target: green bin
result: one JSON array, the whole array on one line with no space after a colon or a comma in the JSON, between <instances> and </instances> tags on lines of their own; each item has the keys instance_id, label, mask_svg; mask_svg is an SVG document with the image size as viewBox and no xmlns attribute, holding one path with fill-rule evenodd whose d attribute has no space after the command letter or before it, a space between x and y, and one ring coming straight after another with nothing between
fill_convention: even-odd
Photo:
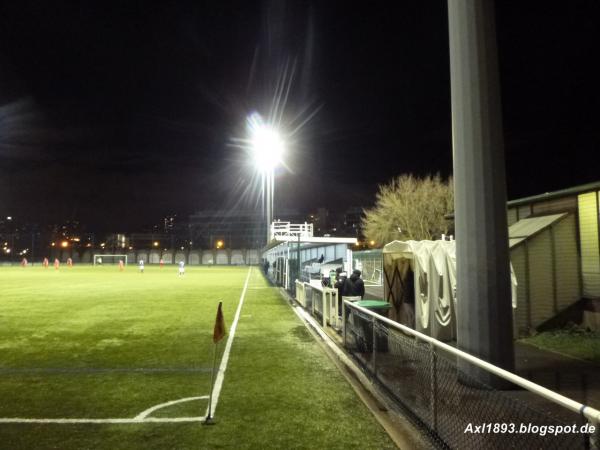
<instances>
[{"instance_id":1,"label":"green bin","mask_svg":"<svg viewBox=\"0 0 600 450\"><path fill-rule=\"evenodd\" d=\"M388 317L388 313L391 306L387 301L366 299L356 302L355 304L385 317ZM373 352L373 329L371 321L360 318L361 324L364 332L367 350L367 352ZM378 352L388 352L388 343L387 336L378 336L376 344L378 344L376 348Z\"/></svg>"}]
</instances>

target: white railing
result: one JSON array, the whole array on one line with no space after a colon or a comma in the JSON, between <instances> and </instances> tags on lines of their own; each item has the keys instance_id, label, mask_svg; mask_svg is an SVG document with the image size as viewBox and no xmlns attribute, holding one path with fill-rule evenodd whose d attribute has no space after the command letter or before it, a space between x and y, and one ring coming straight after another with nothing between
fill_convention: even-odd
<instances>
[{"instance_id":1,"label":"white railing","mask_svg":"<svg viewBox=\"0 0 600 450\"><path fill-rule=\"evenodd\" d=\"M289 222L283 222L280 221L271 223L270 235L271 233L271 240L272 240L278 237L282 237L286 238L293 237L313 237L313 224L306 223L302 224L292 224Z\"/></svg>"},{"instance_id":2,"label":"white railing","mask_svg":"<svg viewBox=\"0 0 600 450\"><path fill-rule=\"evenodd\" d=\"M341 331L342 327L342 319L340 315L340 300L337 289L322 286L320 280L315 280L311 283L295 280L296 290L296 299L304 308L308 308L313 316L320 315L323 328L329 325L336 330Z\"/></svg>"},{"instance_id":3,"label":"white railing","mask_svg":"<svg viewBox=\"0 0 600 450\"><path fill-rule=\"evenodd\" d=\"M582 415L591 423L597 426L600 424L600 411L596 409L573 400L501 368L489 363L474 356L417 331L411 328L389 319L348 301L344 301L343 308L353 308L365 315L371 316L373 320L383 322L392 328L396 329L428 343L433 347L441 349L486 371L494 375L521 387L550 401L563 407L572 412ZM344 312L344 320L347 314Z\"/></svg>"}]
</instances>

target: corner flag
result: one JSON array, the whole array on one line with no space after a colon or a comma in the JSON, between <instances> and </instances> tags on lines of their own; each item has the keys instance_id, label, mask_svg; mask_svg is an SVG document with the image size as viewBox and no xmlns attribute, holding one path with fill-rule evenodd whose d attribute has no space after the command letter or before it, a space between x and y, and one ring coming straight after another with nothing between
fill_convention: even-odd
<instances>
[{"instance_id":1,"label":"corner flag","mask_svg":"<svg viewBox=\"0 0 600 450\"><path fill-rule=\"evenodd\" d=\"M213 341L215 345L213 367L211 379L211 383L209 399L206 417L203 423L206 425L214 424L212 417L212 403L213 391L215 379L215 373L217 358L217 350L218 344L226 334L224 319L222 311L222 302L219 302L213 334Z\"/></svg>"},{"instance_id":2,"label":"corner flag","mask_svg":"<svg viewBox=\"0 0 600 450\"><path fill-rule=\"evenodd\" d=\"M217 314L215 323L214 328L213 337L213 341L215 344L221 340L226 334L226 330L222 310L222 302L219 302Z\"/></svg>"}]
</instances>

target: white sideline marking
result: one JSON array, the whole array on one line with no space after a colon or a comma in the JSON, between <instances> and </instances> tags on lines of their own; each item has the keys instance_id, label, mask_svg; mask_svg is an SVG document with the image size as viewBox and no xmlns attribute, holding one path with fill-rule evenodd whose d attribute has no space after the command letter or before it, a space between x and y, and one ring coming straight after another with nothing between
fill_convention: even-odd
<instances>
[{"instance_id":1,"label":"white sideline marking","mask_svg":"<svg viewBox=\"0 0 600 450\"><path fill-rule=\"evenodd\" d=\"M245 282L243 290L241 294L235 316L230 329L226 345L219 368L215 383L213 390L212 403L212 416L214 417L218 401L224 378L224 374L228 363L229 356L235 333L241 312L251 273L253 267L250 267ZM208 413L208 406L207 408L206 416Z\"/></svg>"},{"instance_id":2,"label":"white sideline marking","mask_svg":"<svg viewBox=\"0 0 600 450\"><path fill-rule=\"evenodd\" d=\"M168 418L148 418L144 419L126 418L91 419L89 418L67 418L45 419L11 418L0 418L0 424L8 424L12 423L25 424L31 423L40 424L130 424L153 423L198 422L202 422L205 420L205 416L200 417L190 417Z\"/></svg>"},{"instance_id":3,"label":"white sideline marking","mask_svg":"<svg viewBox=\"0 0 600 450\"><path fill-rule=\"evenodd\" d=\"M136 416L134 419L143 420L152 413L157 410L176 404L195 400L208 399L210 396L201 396L197 397L190 397L171 401L160 404L149 408Z\"/></svg>"},{"instance_id":4,"label":"white sideline marking","mask_svg":"<svg viewBox=\"0 0 600 450\"><path fill-rule=\"evenodd\" d=\"M198 397L190 397L171 401L160 404L147 409L133 418L107 418L103 419L83 418L42 418L38 419L20 418L0 418L0 424L17 423L61 424L136 424L149 422L156 423L193 422L201 422L205 420L206 416L198 417L154 418L148 416L155 411L175 404L197 400L209 399L209 396L200 396Z\"/></svg>"}]
</instances>

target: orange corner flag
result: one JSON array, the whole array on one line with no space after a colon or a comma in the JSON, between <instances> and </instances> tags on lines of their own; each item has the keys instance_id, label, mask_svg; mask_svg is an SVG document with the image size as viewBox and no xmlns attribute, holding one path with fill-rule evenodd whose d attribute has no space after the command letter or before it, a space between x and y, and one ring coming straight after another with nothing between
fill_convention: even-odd
<instances>
[{"instance_id":1,"label":"orange corner flag","mask_svg":"<svg viewBox=\"0 0 600 450\"><path fill-rule=\"evenodd\" d=\"M222 310L222 302L219 302L217 314L214 328L213 337L213 341L215 344L221 340L226 334L226 330Z\"/></svg>"}]
</instances>

